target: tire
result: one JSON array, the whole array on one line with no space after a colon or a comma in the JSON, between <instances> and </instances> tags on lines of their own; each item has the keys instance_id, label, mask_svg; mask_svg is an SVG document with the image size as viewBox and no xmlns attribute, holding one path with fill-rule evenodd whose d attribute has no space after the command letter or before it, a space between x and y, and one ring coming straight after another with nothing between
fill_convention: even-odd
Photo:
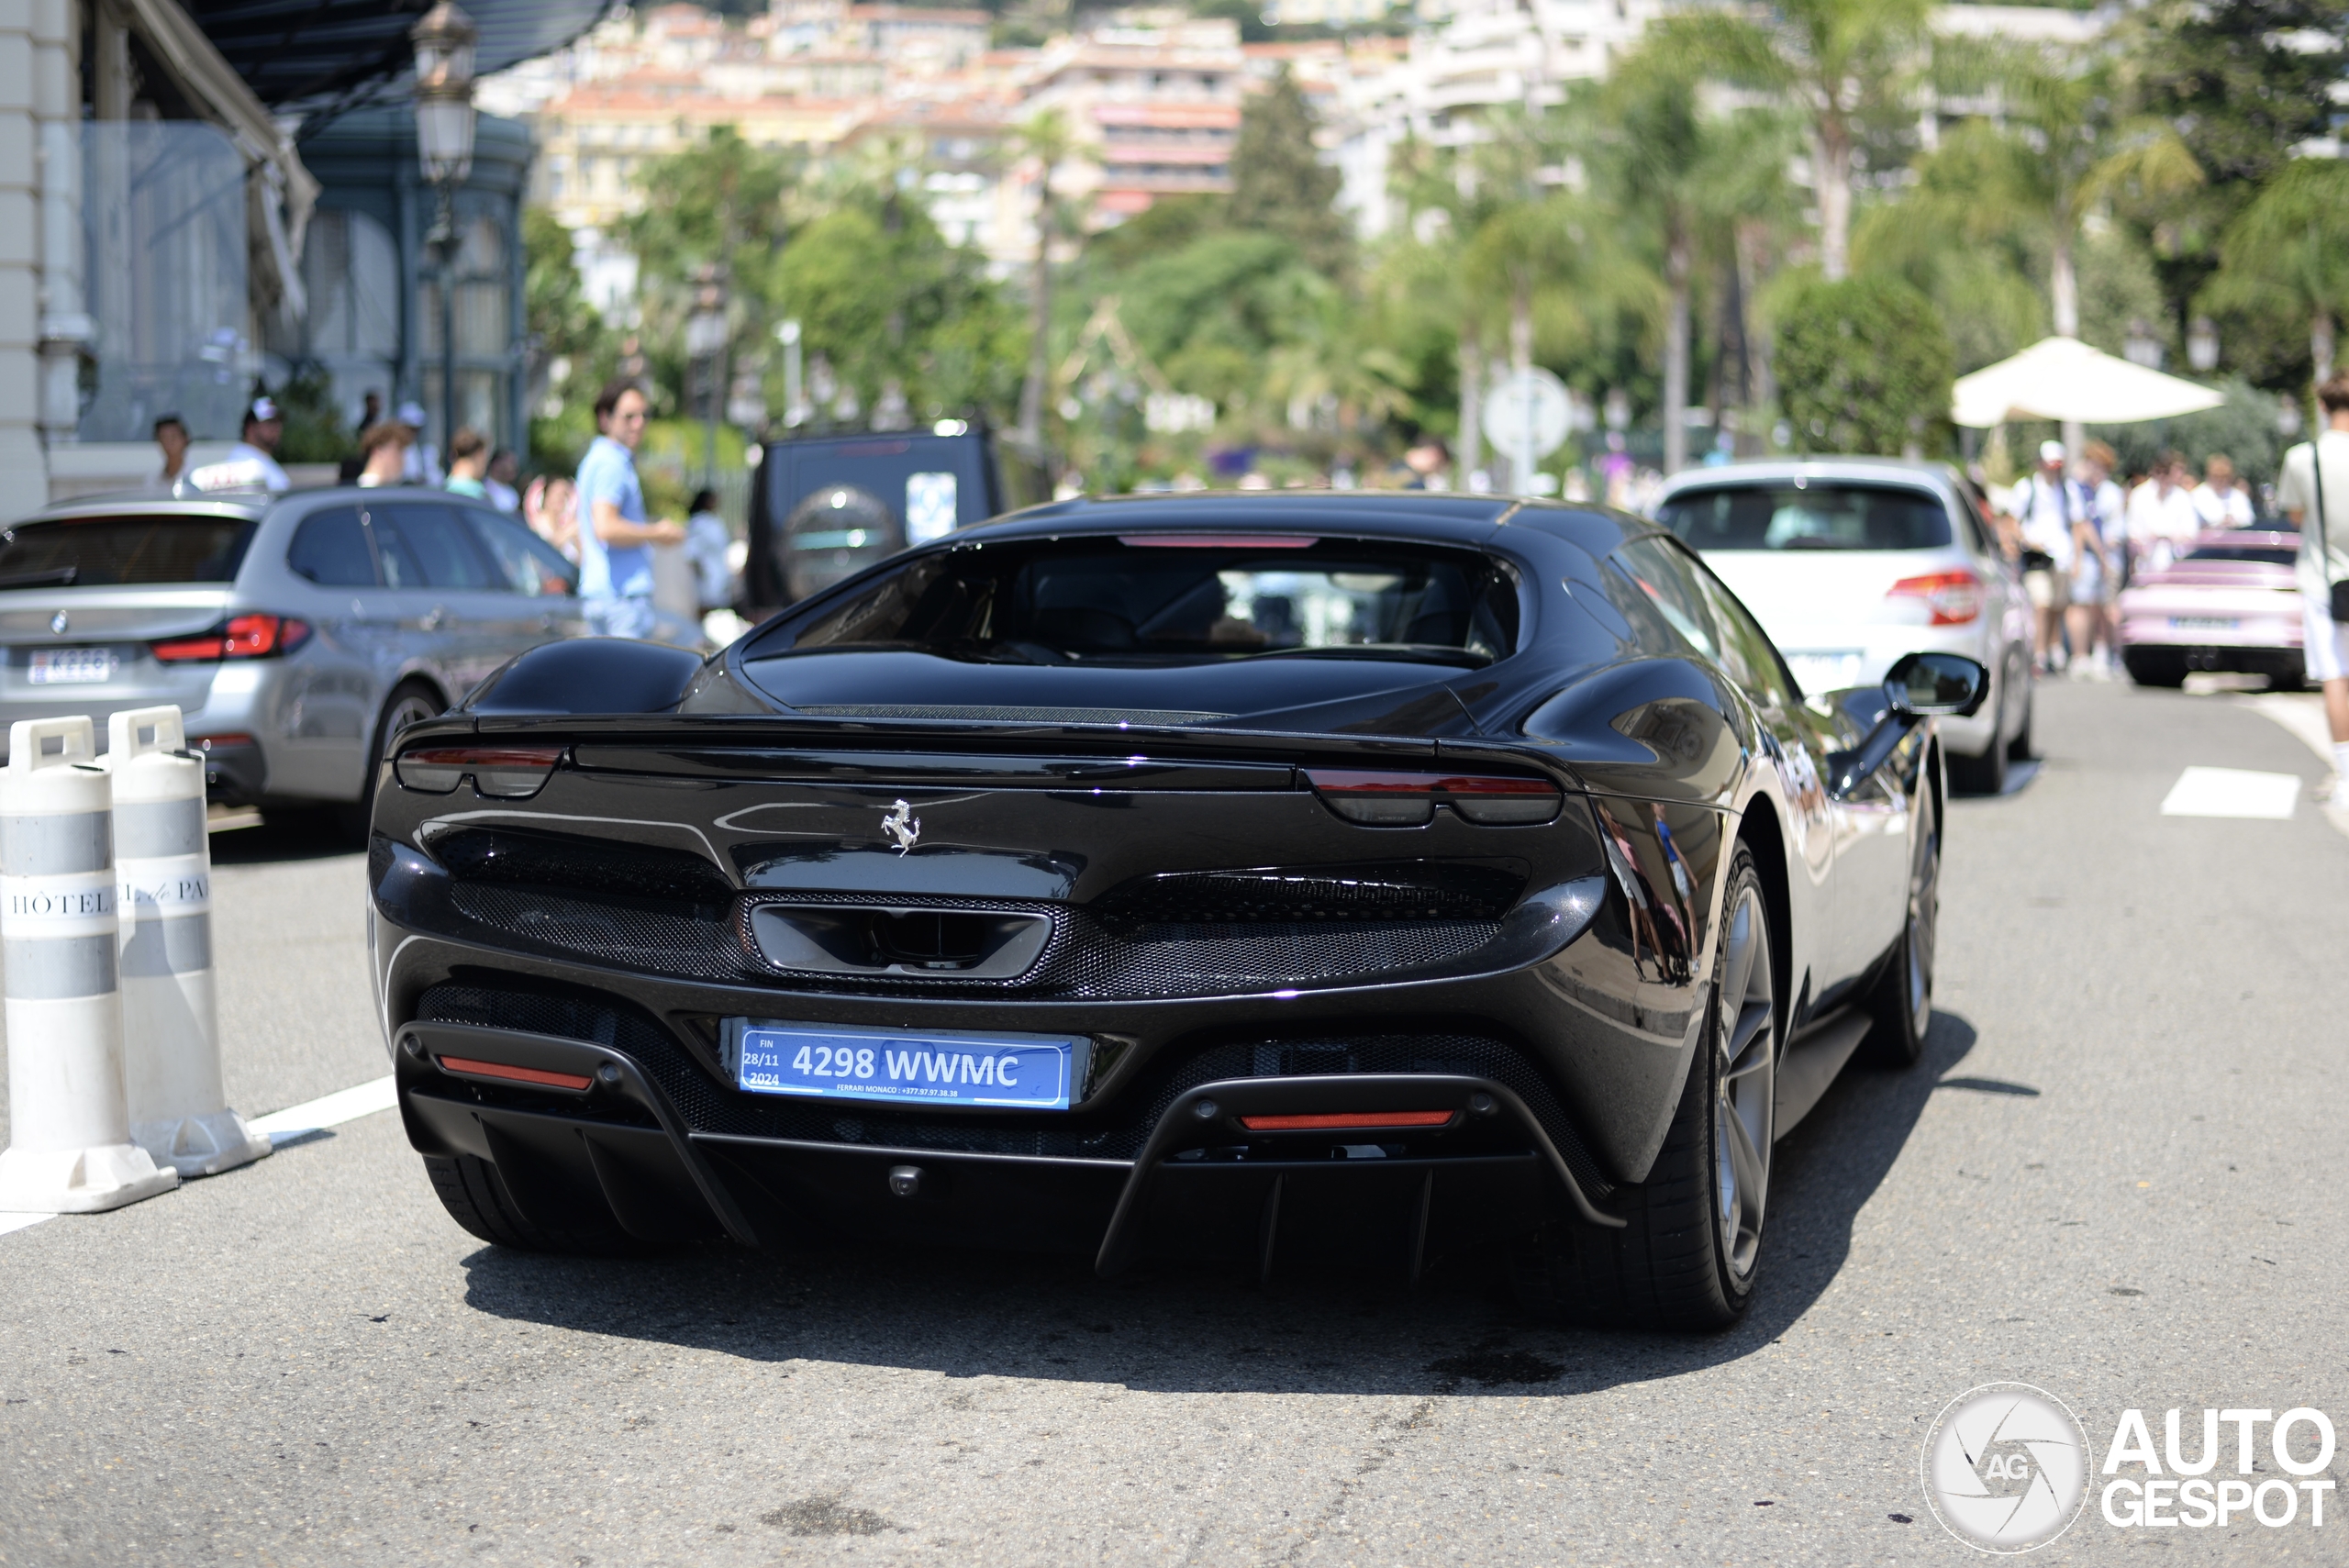
<instances>
[{"instance_id":1,"label":"tire","mask_svg":"<svg viewBox=\"0 0 2349 1568\"><path fill-rule=\"evenodd\" d=\"M1881 1065L1903 1070L1920 1061L1930 1023L1938 921L1938 881L1941 860L1940 820L1931 788L1925 790L1920 811L1925 819L1912 860L1904 923L1891 957L1867 1001L1876 1020L1864 1046L1866 1057Z\"/></svg>"},{"instance_id":2,"label":"tire","mask_svg":"<svg viewBox=\"0 0 2349 1568\"><path fill-rule=\"evenodd\" d=\"M557 1229L534 1224L521 1215L495 1164L475 1156L422 1156L429 1178L449 1216L464 1230L488 1243L525 1251L582 1256L632 1255L648 1250L615 1228Z\"/></svg>"},{"instance_id":3,"label":"tire","mask_svg":"<svg viewBox=\"0 0 2349 1568\"><path fill-rule=\"evenodd\" d=\"M2031 762L2033 758L2034 680L2027 658L2021 663L2022 674L2019 683L2025 694L2025 703L2022 722L2013 740L2008 743L2007 753L2009 762Z\"/></svg>"},{"instance_id":4,"label":"tire","mask_svg":"<svg viewBox=\"0 0 2349 1568\"><path fill-rule=\"evenodd\" d=\"M1753 1298L1768 1193L1776 1059L1783 1021L1776 1005L1777 977L1767 906L1750 851L1741 844L1731 864L1709 1017L1661 1150L1645 1182L1620 1188L1612 1205L1629 1222L1622 1230L1580 1226L1531 1238L1515 1256L1520 1298L1535 1310L1586 1323L1703 1332L1723 1329L1742 1318Z\"/></svg>"},{"instance_id":5,"label":"tire","mask_svg":"<svg viewBox=\"0 0 2349 1568\"><path fill-rule=\"evenodd\" d=\"M397 684L386 698L376 723L359 798L340 809L338 815L347 830L363 839L370 829L373 795L383 762L399 734L412 724L444 713L447 706L437 691L424 681L411 678Z\"/></svg>"},{"instance_id":6,"label":"tire","mask_svg":"<svg viewBox=\"0 0 2349 1568\"><path fill-rule=\"evenodd\" d=\"M2005 693L2002 686L1999 707L1995 717L1991 738L1984 752L1973 757L1952 755L1947 762L1951 786L1963 792L1995 796L2004 792L2010 752L2002 739L2004 728Z\"/></svg>"},{"instance_id":7,"label":"tire","mask_svg":"<svg viewBox=\"0 0 2349 1568\"><path fill-rule=\"evenodd\" d=\"M2184 656L2172 650L2154 648L2132 648L2124 651L2123 662L2133 682L2139 686L2174 690L2182 686L2188 671Z\"/></svg>"}]
</instances>

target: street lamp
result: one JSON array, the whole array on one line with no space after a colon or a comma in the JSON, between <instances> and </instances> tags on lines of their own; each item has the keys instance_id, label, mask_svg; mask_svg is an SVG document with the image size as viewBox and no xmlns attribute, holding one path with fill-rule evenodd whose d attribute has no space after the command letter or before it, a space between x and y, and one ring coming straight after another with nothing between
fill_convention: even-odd
<instances>
[{"instance_id":1,"label":"street lamp","mask_svg":"<svg viewBox=\"0 0 2349 1568\"><path fill-rule=\"evenodd\" d=\"M436 194L435 218L425 240L441 277L443 453L452 439L456 417L454 315L456 306L454 267L458 247L453 215L453 191L469 174L476 130L473 90L477 29L462 9L449 0L439 0L410 30L417 82L415 114L421 173Z\"/></svg>"},{"instance_id":2,"label":"street lamp","mask_svg":"<svg viewBox=\"0 0 2349 1568\"><path fill-rule=\"evenodd\" d=\"M2220 356L2220 342L2215 324L2207 317L2196 317L2189 325L2186 340L2187 352L2189 364L2197 373L2208 374L2217 367Z\"/></svg>"},{"instance_id":3,"label":"street lamp","mask_svg":"<svg viewBox=\"0 0 2349 1568\"><path fill-rule=\"evenodd\" d=\"M2159 370L2164 353L2162 343L2152 336L2148 324L2141 318L2129 322L2122 346L2122 357L2131 362L2150 369Z\"/></svg>"},{"instance_id":4,"label":"street lamp","mask_svg":"<svg viewBox=\"0 0 2349 1568\"><path fill-rule=\"evenodd\" d=\"M806 421L808 413L803 397L802 376L802 325L797 319L785 319L774 328L776 339L785 349L785 405L784 422L786 428L796 428Z\"/></svg>"},{"instance_id":5,"label":"street lamp","mask_svg":"<svg viewBox=\"0 0 2349 1568\"><path fill-rule=\"evenodd\" d=\"M714 485L718 478L717 431L727 373L726 349L728 345L727 280L723 266L709 262L697 269L694 306L685 324L685 342L689 361L700 366L704 377L706 454L705 472L707 482Z\"/></svg>"}]
</instances>

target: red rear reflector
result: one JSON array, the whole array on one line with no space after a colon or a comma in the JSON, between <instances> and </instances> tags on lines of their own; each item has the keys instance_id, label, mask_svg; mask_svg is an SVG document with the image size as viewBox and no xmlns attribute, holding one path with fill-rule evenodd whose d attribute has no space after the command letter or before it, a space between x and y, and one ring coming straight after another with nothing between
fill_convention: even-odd
<instances>
[{"instance_id":1,"label":"red rear reflector","mask_svg":"<svg viewBox=\"0 0 2349 1568\"><path fill-rule=\"evenodd\" d=\"M1256 1131L1355 1129L1435 1127L1448 1124L1457 1113L1444 1110L1254 1116L1242 1116L1240 1119L1244 1128Z\"/></svg>"},{"instance_id":2,"label":"red rear reflector","mask_svg":"<svg viewBox=\"0 0 2349 1568\"><path fill-rule=\"evenodd\" d=\"M441 1068L451 1072L528 1084L574 1090L585 1090L591 1086L592 1079L584 1075L558 1073L510 1064L440 1055L437 1060Z\"/></svg>"},{"instance_id":3,"label":"red rear reflector","mask_svg":"<svg viewBox=\"0 0 2349 1568\"><path fill-rule=\"evenodd\" d=\"M1308 549L1319 541L1314 537L1223 535L1170 535L1118 536L1121 544L1136 548L1222 548L1243 549Z\"/></svg>"}]
</instances>

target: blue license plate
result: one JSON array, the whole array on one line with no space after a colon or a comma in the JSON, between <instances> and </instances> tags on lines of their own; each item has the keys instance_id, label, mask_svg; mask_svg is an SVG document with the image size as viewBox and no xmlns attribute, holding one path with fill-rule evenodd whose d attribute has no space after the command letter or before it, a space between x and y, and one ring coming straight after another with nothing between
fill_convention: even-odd
<instances>
[{"instance_id":1,"label":"blue license plate","mask_svg":"<svg viewBox=\"0 0 2349 1568\"><path fill-rule=\"evenodd\" d=\"M735 1019L727 1022L729 1053L738 1086L747 1092L808 1097L1056 1110L1068 1108L1084 1067L1088 1041L1082 1038L967 1031L907 1032Z\"/></svg>"}]
</instances>

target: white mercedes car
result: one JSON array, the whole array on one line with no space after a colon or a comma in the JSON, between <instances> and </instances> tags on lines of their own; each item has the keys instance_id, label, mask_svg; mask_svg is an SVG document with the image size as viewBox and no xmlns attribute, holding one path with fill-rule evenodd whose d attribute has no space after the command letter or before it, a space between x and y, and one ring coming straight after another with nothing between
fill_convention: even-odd
<instances>
[{"instance_id":1,"label":"white mercedes car","mask_svg":"<svg viewBox=\"0 0 2349 1568\"><path fill-rule=\"evenodd\" d=\"M1752 462L1685 471L1665 484L1655 504L1655 517L1693 548L1763 623L1807 693L1878 684L1896 659L1915 649L1963 653L1991 671L1991 693L1975 717L1944 719L1942 731L1950 776L1956 787L1988 794L2004 789L2008 762L2029 758L2032 734L2031 609L2019 576L1992 540L1971 484L1947 465L1882 459L1841 457Z\"/></svg>"}]
</instances>

